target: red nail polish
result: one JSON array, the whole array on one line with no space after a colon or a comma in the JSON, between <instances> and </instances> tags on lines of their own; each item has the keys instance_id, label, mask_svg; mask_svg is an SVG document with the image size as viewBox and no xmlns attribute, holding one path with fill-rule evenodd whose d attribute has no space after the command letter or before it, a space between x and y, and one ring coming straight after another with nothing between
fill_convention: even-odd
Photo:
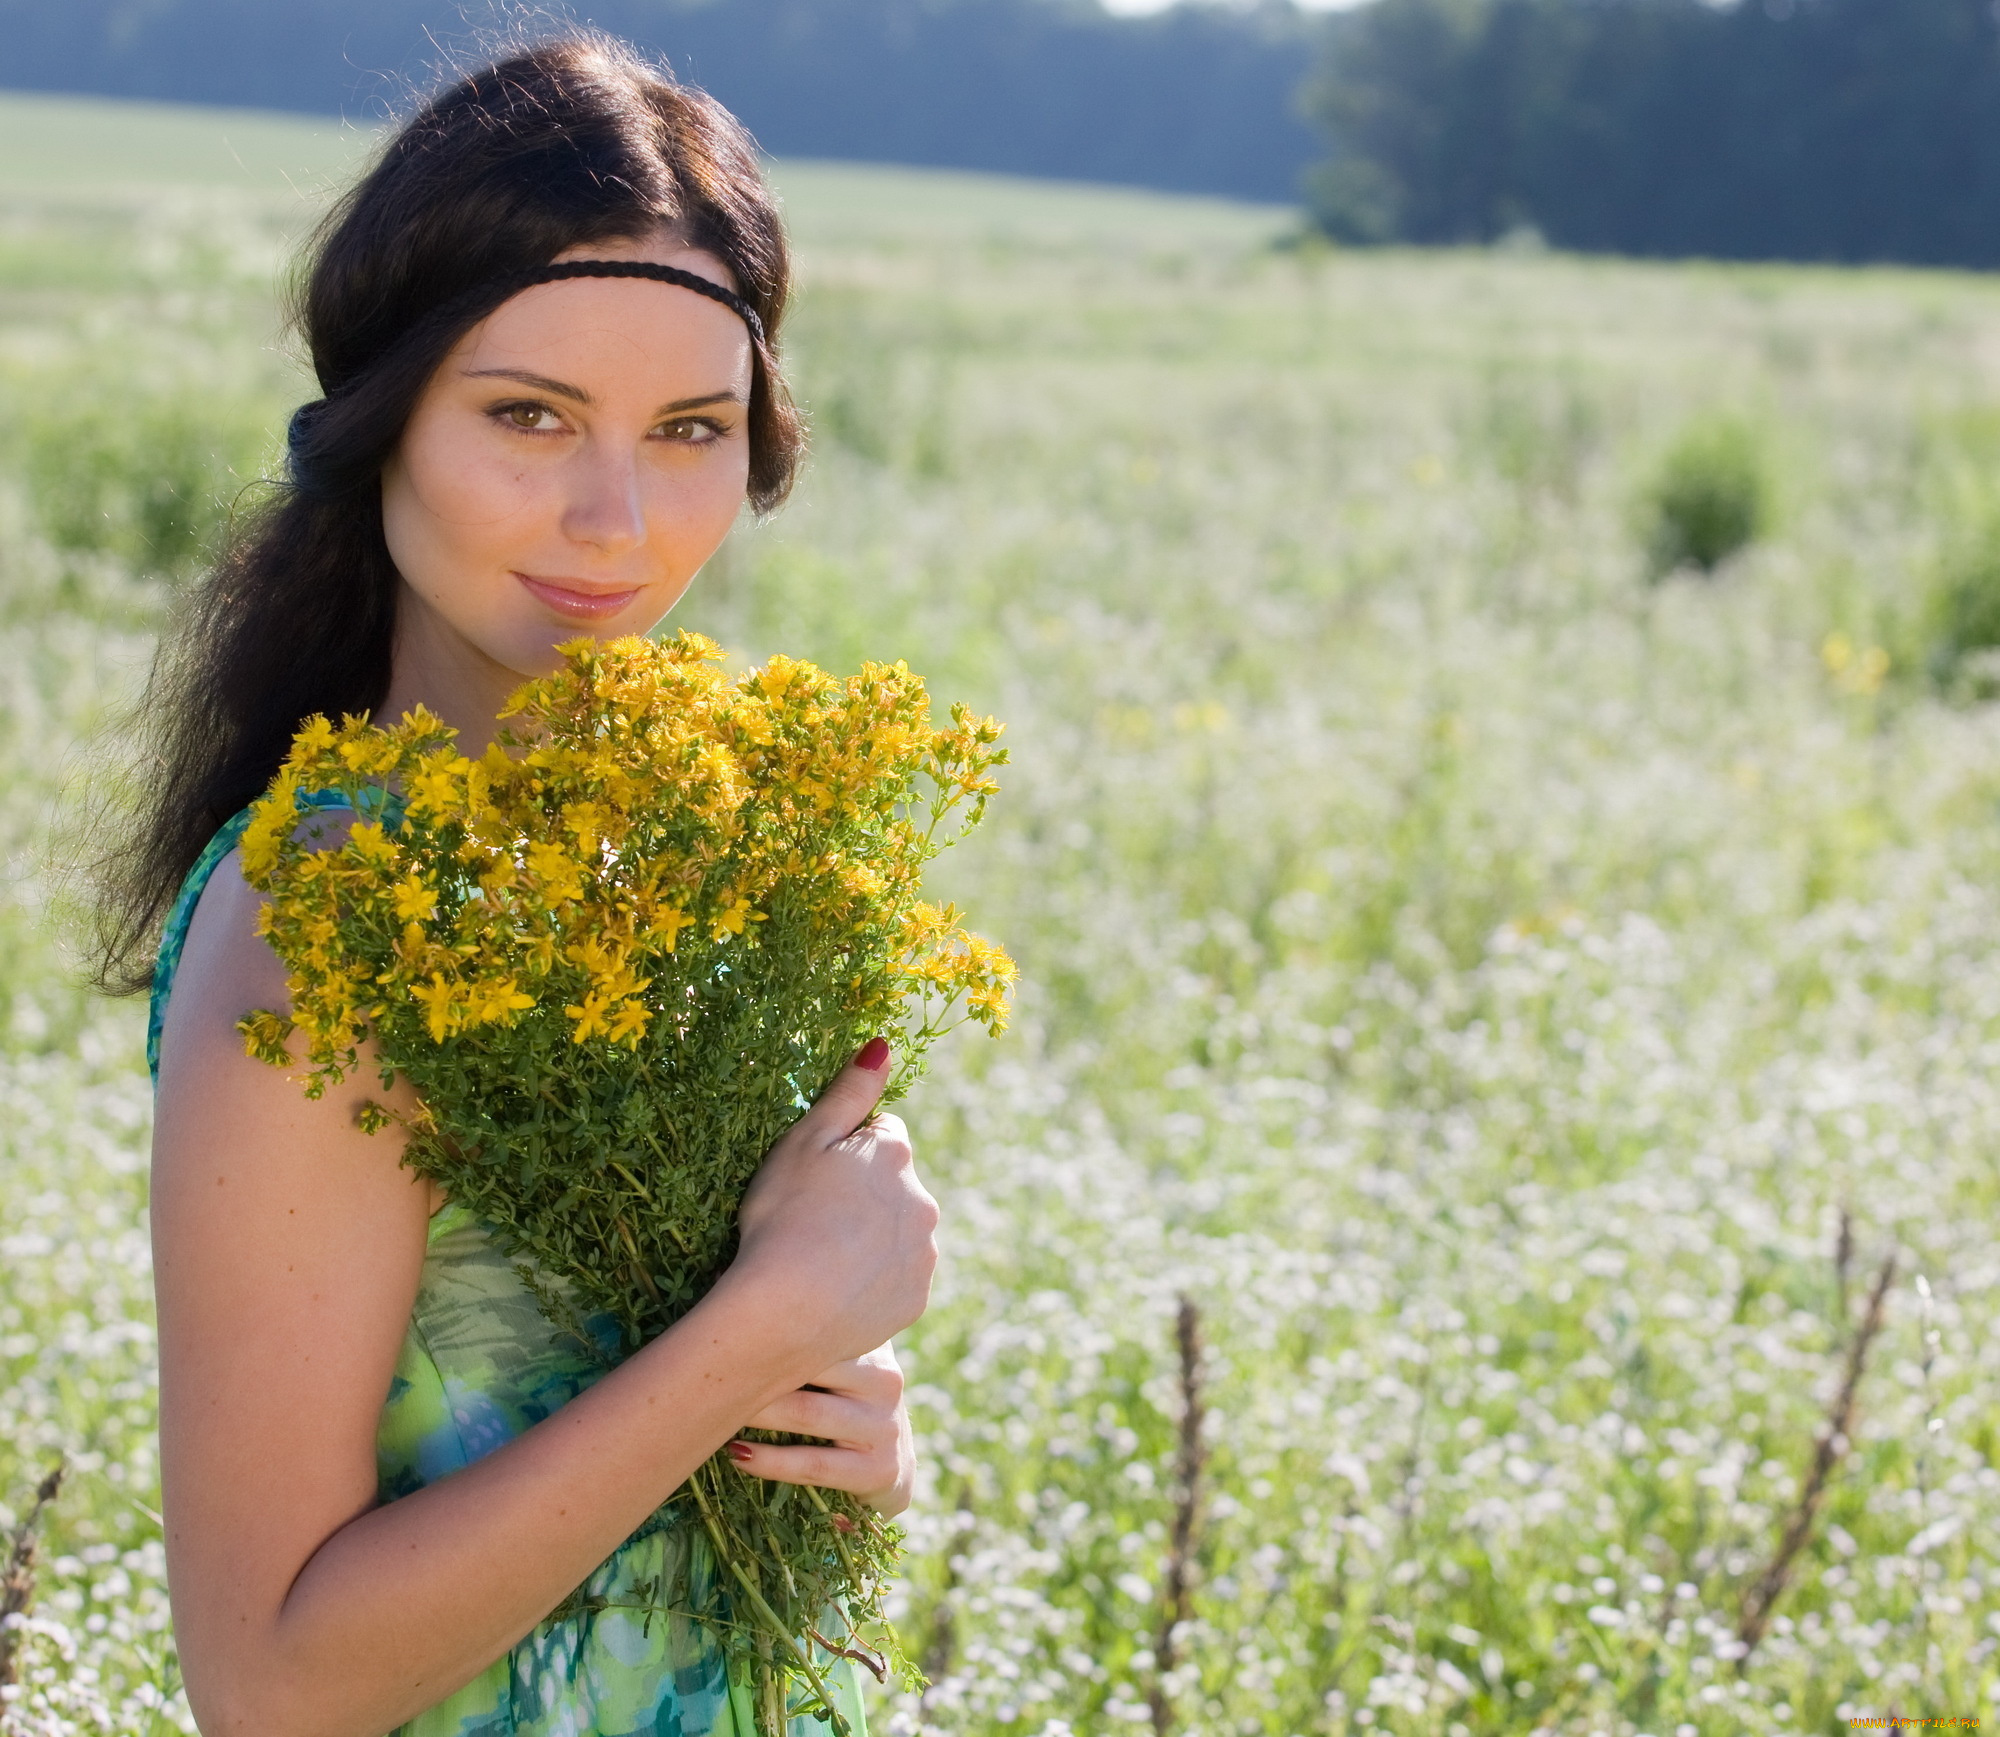
<instances>
[{"instance_id":1,"label":"red nail polish","mask_svg":"<svg viewBox=\"0 0 2000 1737\"><path fill-rule=\"evenodd\" d=\"M856 1056L856 1065L867 1071L880 1071L886 1064L890 1051L888 1042L883 1036L872 1037Z\"/></svg>"},{"instance_id":2,"label":"red nail polish","mask_svg":"<svg viewBox=\"0 0 2000 1737\"><path fill-rule=\"evenodd\" d=\"M734 1461L741 1463L748 1461L752 1456L754 1451L750 1443L739 1441L732 1441L727 1444L727 1452Z\"/></svg>"}]
</instances>

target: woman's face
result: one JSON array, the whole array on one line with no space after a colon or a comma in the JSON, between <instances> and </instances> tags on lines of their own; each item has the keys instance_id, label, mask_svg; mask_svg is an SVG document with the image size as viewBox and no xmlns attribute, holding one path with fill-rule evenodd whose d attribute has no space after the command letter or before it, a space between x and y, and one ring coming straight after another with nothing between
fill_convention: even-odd
<instances>
[{"instance_id":1,"label":"woman's face","mask_svg":"<svg viewBox=\"0 0 2000 1737\"><path fill-rule=\"evenodd\" d=\"M397 661L497 666L493 673L529 678L556 666L555 646L576 637L644 633L665 616L727 534L746 495L752 351L745 324L724 306L682 288L646 279L568 279L522 291L467 333L427 385L382 479L387 548L405 584L398 615ZM737 288L721 260L666 237L579 247L561 258L619 258L668 264Z\"/></svg>"}]
</instances>

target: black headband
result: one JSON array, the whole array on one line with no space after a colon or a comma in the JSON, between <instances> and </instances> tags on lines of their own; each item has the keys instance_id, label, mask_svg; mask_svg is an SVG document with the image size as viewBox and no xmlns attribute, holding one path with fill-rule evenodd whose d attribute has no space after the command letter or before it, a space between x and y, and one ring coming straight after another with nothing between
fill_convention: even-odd
<instances>
[{"instance_id":1,"label":"black headband","mask_svg":"<svg viewBox=\"0 0 2000 1737\"><path fill-rule=\"evenodd\" d=\"M531 267L483 281L432 309L394 348L434 329L473 324L525 289L552 282L578 278L654 280L693 291L729 309L744 322L756 350L762 351L765 341L764 325L756 308L741 296L708 278L678 268L645 261L587 259ZM299 474L312 424L328 405L328 397L299 406L288 423L287 444L295 477Z\"/></svg>"},{"instance_id":2,"label":"black headband","mask_svg":"<svg viewBox=\"0 0 2000 1737\"><path fill-rule=\"evenodd\" d=\"M591 259L539 266L506 276L501 282L506 285L501 301L534 285L574 278L627 278L652 279L696 292L736 313L747 327L755 345L764 345L764 328L757 310L745 299L712 280L678 268L648 262ZM484 300L498 286L490 283L479 285L473 294Z\"/></svg>"}]
</instances>

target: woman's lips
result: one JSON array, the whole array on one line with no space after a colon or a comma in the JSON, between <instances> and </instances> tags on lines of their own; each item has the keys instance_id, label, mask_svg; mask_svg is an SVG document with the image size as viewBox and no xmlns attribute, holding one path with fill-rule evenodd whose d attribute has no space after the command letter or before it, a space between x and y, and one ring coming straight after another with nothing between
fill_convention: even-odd
<instances>
[{"instance_id":1,"label":"woman's lips","mask_svg":"<svg viewBox=\"0 0 2000 1737\"><path fill-rule=\"evenodd\" d=\"M517 571L514 576L529 592L548 607L565 616L581 620L601 620L621 614L638 595L638 587L613 591L595 591L573 588L560 582L535 578Z\"/></svg>"}]
</instances>

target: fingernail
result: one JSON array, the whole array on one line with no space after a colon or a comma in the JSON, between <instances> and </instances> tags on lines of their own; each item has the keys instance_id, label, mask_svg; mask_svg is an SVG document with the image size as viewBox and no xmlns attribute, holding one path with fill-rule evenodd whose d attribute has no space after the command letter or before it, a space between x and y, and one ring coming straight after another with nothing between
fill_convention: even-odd
<instances>
[{"instance_id":1,"label":"fingernail","mask_svg":"<svg viewBox=\"0 0 2000 1737\"><path fill-rule=\"evenodd\" d=\"M750 1444L740 1441L732 1441L727 1444L727 1452L733 1460L739 1463L747 1462L753 1455L754 1450Z\"/></svg>"},{"instance_id":2,"label":"fingernail","mask_svg":"<svg viewBox=\"0 0 2000 1737\"><path fill-rule=\"evenodd\" d=\"M885 1066L890 1052L888 1041L883 1036L872 1037L856 1056L856 1065L865 1070L878 1071Z\"/></svg>"}]
</instances>

